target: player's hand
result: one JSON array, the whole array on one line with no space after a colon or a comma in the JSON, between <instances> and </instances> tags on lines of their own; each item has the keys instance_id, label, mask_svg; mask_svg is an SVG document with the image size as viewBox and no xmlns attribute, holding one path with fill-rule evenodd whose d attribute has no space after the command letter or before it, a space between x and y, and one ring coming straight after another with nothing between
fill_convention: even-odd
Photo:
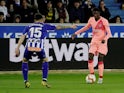
<instances>
[{"instance_id":1,"label":"player's hand","mask_svg":"<svg viewBox=\"0 0 124 93\"><path fill-rule=\"evenodd\" d=\"M76 29L77 27L78 26L74 24L70 27L73 29Z\"/></svg>"},{"instance_id":2,"label":"player's hand","mask_svg":"<svg viewBox=\"0 0 124 93\"><path fill-rule=\"evenodd\" d=\"M20 54L19 48L16 48L15 51L15 55L17 58Z\"/></svg>"},{"instance_id":3,"label":"player's hand","mask_svg":"<svg viewBox=\"0 0 124 93\"><path fill-rule=\"evenodd\" d=\"M105 40L102 40L101 43L104 44L105 42Z\"/></svg>"},{"instance_id":4,"label":"player's hand","mask_svg":"<svg viewBox=\"0 0 124 93\"><path fill-rule=\"evenodd\" d=\"M72 36L72 39L73 41L76 36L76 34L72 34L71 38Z\"/></svg>"}]
</instances>

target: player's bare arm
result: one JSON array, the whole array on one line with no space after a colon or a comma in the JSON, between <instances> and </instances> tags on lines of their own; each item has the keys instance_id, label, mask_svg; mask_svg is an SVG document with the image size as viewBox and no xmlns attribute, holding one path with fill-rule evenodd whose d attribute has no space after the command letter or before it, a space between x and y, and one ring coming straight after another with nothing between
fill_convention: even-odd
<instances>
[{"instance_id":1,"label":"player's bare arm","mask_svg":"<svg viewBox=\"0 0 124 93\"><path fill-rule=\"evenodd\" d=\"M76 36L75 32L74 34L72 34L71 38L72 36L72 39L73 41Z\"/></svg>"},{"instance_id":2,"label":"player's bare arm","mask_svg":"<svg viewBox=\"0 0 124 93\"><path fill-rule=\"evenodd\" d=\"M16 47L15 52L16 56L18 56L20 54L19 49L21 45L24 41L26 36L24 35L22 35L19 40L18 42L17 49Z\"/></svg>"},{"instance_id":3,"label":"player's bare arm","mask_svg":"<svg viewBox=\"0 0 124 93\"><path fill-rule=\"evenodd\" d=\"M57 28L56 29L60 30L58 29L64 29L69 28L76 29L78 27L76 25L64 26L59 25L55 27Z\"/></svg>"},{"instance_id":4,"label":"player's bare arm","mask_svg":"<svg viewBox=\"0 0 124 93\"><path fill-rule=\"evenodd\" d=\"M91 27L91 26L89 22L86 24L86 25L74 33L73 33L71 37L72 37L72 41L77 35L78 34L82 33L87 30Z\"/></svg>"}]
</instances>

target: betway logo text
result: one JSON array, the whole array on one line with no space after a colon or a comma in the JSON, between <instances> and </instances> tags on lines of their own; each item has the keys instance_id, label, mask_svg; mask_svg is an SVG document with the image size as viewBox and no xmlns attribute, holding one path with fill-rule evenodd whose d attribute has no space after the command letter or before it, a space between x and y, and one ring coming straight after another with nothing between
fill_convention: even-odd
<instances>
[{"instance_id":1,"label":"betway logo text","mask_svg":"<svg viewBox=\"0 0 124 93\"><path fill-rule=\"evenodd\" d=\"M63 61L67 61L71 62L72 60L72 59L76 61L88 61L88 56L89 44L87 43L71 43L71 42L67 44L68 43L62 43L64 42L60 43L56 40L58 39L46 39L45 42L45 46L44 44L46 54L49 60L49 61L53 61L55 60L59 62L64 60L62 59L66 59ZM10 39L10 53L9 51L10 61L13 62L21 62L22 58L23 58L23 54L25 49L24 45L21 45L20 50L20 56L16 57L15 58L15 54L14 52L17 45L16 40L17 39ZM38 57L36 56L32 56L32 59L30 59L31 62L35 62L39 61ZM97 64L97 56L95 56L94 65L95 67ZM50 53L51 49L54 52Z\"/></svg>"}]
</instances>

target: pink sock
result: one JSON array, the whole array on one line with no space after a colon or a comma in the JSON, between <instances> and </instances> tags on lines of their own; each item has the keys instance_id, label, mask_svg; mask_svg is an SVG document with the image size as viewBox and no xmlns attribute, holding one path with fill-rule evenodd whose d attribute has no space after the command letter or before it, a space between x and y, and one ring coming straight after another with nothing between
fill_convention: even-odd
<instances>
[{"instance_id":1,"label":"pink sock","mask_svg":"<svg viewBox=\"0 0 124 93\"><path fill-rule=\"evenodd\" d=\"M93 60L89 60L88 63L88 68L90 72L90 74L94 74L94 69Z\"/></svg>"},{"instance_id":2,"label":"pink sock","mask_svg":"<svg viewBox=\"0 0 124 93\"><path fill-rule=\"evenodd\" d=\"M104 65L103 61L99 61L101 62L98 62L98 66L99 78L103 78Z\"/></svg>"}]
</instances>

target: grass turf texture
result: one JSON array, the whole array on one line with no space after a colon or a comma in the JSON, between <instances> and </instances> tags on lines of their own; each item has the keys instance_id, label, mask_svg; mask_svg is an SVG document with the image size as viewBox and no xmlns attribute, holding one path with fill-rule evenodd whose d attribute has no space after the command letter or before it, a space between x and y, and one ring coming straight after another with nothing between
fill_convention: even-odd
<instances>
[{"instance_id":1,"label":"grass turf texture","mask_svg":"<svg viewBox=\"0 0 124 93\"><path fill-rule=\"evenodd\" d=\"M49 73L49 79L48 77L49 83L50 83L52 87L48 89L48 88L42 86L41 83L41 76L40 72L38 73L30 73L29 71L29 80L31 84L31 87L29 88L24 88L24 84L23 82L22 75L20 73L16 74L0 74L0 93L123 93L124 91L124 72L105 72L104 79L104 83L102 84L96 84L98 83L90 84L86 84L85 82L85 78L87 74L87 73L80 72L74 73L73 72L67 73ZM97 79L98 79L98 75L96 74Z\"/></svg>"}]
</instances>

